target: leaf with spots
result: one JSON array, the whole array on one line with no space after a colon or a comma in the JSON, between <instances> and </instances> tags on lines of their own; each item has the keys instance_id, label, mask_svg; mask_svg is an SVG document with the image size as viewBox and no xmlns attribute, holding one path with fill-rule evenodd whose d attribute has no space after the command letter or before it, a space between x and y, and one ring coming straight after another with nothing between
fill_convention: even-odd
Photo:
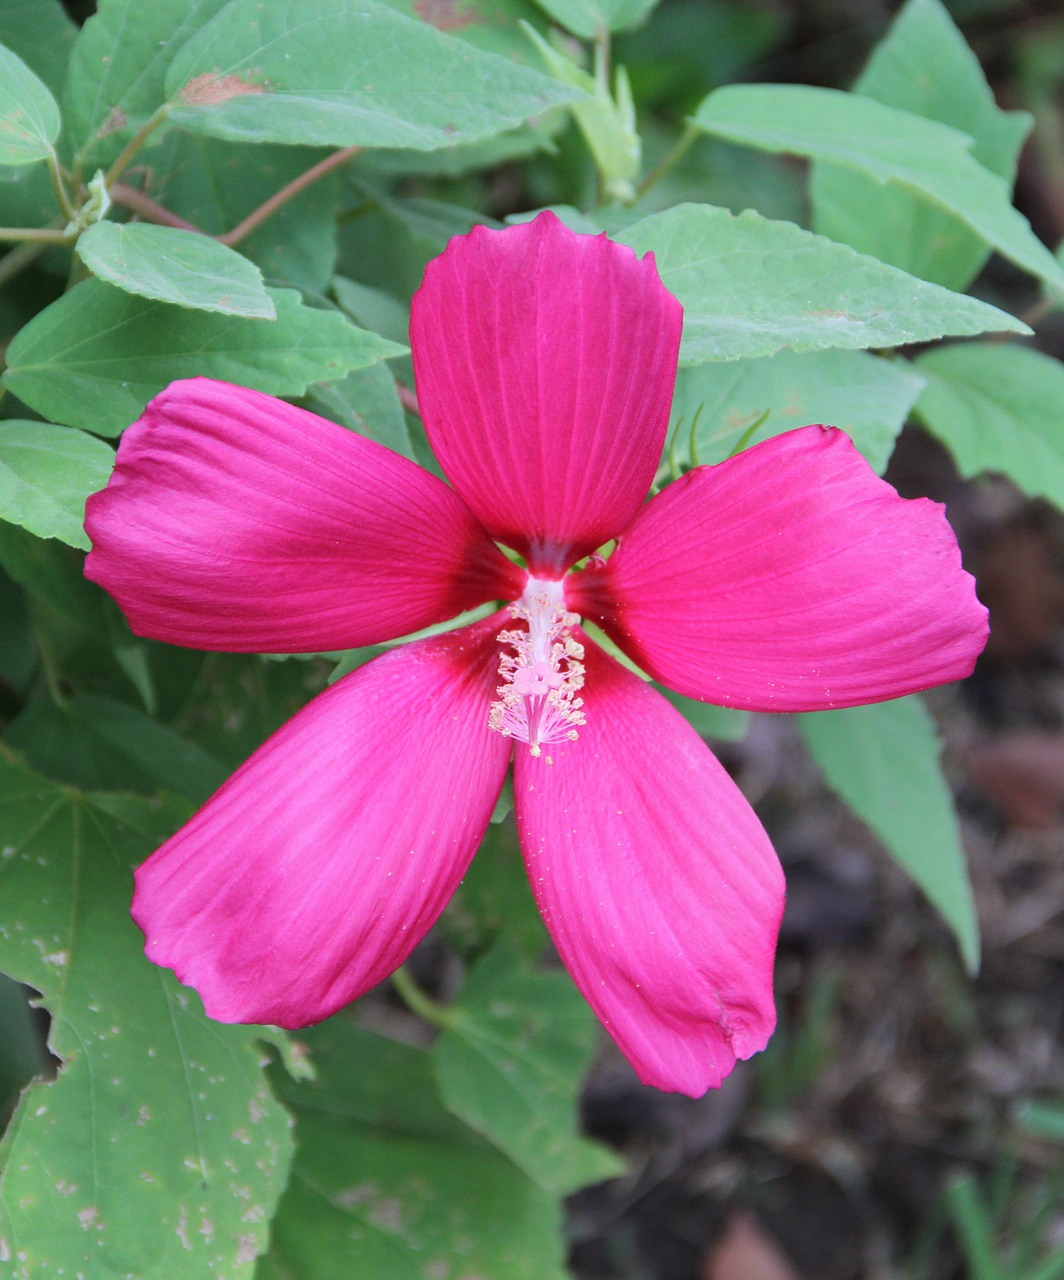
<instances>
[{"instance_id":1,"label":"leaf with spots","mask_svg":"<svg viewBox=\"0 0 1064 1280\"><path fill-rule=\"evenodd\" d=\"M61 1063L57 1080L28 1088L0 1146L0 1256L12 1280L48 1275L136 1277L140 1280L171 1280L209 1275L224 1280L250 1276L287 1173L291 1147L288 1116L272 1096L262 1072L261 1028L223 1026L205 1019L194 996L144 959L140 934L128 916L132 866L187 814L183 804L81 793L46 781L14 761L0 757L0 896L0 969L37 989L52 1016L50 1047Z\"/></svg>"},{"instance_id":2,"label":"leaf with spots","mask_svg":"<svg viewBox=\"0 0 1064 1280\"><path fill-rule=\"evenodd\" d=\"M521 964L507 940L501 940L474 968L458 998L447 1010L448 1026L434 1048L434 1062L442 1099L451 1112L488 1138L547 1191L565 1194L580 1186L616 1176L623 1168L610 1151L579 1136L575 1100L596 1043L597 1027L591 1011L565 972L538 970Z\"/></svg>"},{"instance_id":3,"label":"leaf with spots","mask_svg":"<svg viewBox=\"0 0 1064 1280\"><path fill-rule=\"evenodd\" d=\"M365 1030L336 1017L304 1034L317 1072L314 1083L295 1085L277 1070L277 1085L296 1115L297 1148L291 1178L273 1226L270 1252L261 1264L256 1280L543 1280L565 1280L561 1216L558 1202L503 1155L443 1108L434 1080L429 1052Z\"/></svg>"}]
</instances>

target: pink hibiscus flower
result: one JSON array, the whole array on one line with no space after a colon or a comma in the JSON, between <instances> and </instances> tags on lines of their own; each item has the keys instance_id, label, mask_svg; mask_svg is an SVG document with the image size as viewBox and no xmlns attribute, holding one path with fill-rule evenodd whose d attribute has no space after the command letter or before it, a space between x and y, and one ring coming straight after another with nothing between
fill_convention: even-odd
<instances>
[{"instance_id":1,"label":"pink hibiscus flower","mask_svg":"<svg viewBox=\"0 0 1064 1280\"><path fill-rule=\"evenodd\" d=\"M211 1018L299 1027L322 1019L390 975L431 927L463 876L486 828L513 755L516 823L533 891L555 944L578 986L644 1082L698 1096L765 1043L773 1027L772 964L784 890L779 862L750 806L681 713L584 634L579 617L593 618L651 675L693 698L766 711L805 711L887 699L967 675L986 638L986 621L940 506L898 498L839 431L812 425L772 439L717 466L696 468L645 504L664 444L680 339L681 306L662 286L653 262L603 238L575 235L548 212L529 224L457 237L429 267L411 310L411 342L424 427L451 487L404 458L334 424L254 391L200 378L170 385L123 436L111 482L88 502L89 576L114 595L137 633L181 645L230 651L311 652L384 642L493 600L507 605L486 620L388 651L322 693L280 730L138 871L134 911L151 957L197 989ZM527 569L504 556L498 542L520 554ZM616 537L609 559L591 553Z\"/></svg>"}]
</instances>

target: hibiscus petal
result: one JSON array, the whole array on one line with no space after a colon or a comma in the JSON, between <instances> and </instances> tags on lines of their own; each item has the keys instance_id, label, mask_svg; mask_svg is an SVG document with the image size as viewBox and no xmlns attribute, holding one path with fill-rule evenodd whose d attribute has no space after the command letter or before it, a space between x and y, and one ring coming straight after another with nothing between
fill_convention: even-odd
<instances>
[{"instance_id":1,"label":"hibiscus petal","mask_svg":"<svg viewBox=\"0 0 1064 1280\"><path fill-rule=\"evenodd\" d=\"M247 652L292 652L339 649L391 639L490 600L520 594L522 574L500 553L456 493L412 462L344 428L262 393L205 378L174 382L150 404L121 440L114 472L106 488L88 499L86 527L93 544L85 572L114 596L138 634L184 646Z\"/></svg>"},{"instance_id":2,"label":"hibiscus petal","mask_svg":"<svg viewBox=\"0 0 1064 1280\"><path fill-rule=\"evenodd\" d=\"M208 1015L222 1022L262 1022L297 1028L320 1020L380 982L400 964L431 927L465 872L490 819L507 767L510 743L488 728L488 709L496 678L498 618L383 654L323 693L265 743L191 820L137 870L133 915L146 937L146 955L201 992Z\"/></svg>"},{"instance_id":3,"label":"hibiscus petal","mask_svg":"<svg viewBox=\"0 0 1064 1280\"><path fill-rule=\"evenodd\" d=\"M661 284L651 254L640 262L631 250L604 238L574 234L548 211L529 223L495 231L480 227L451 241L442 256L430 263L411 310L411 339L419 404L430 441L447 477L493 536L527 556L532 573L551 577L609 539L634 516L652 481L663 447L674 384L682 318L681 306Z\"/></svg>"},{"instance_id":4,"label":"hibiscus petal","mask_svg":"<svg viewBox=\"0 0 1064 1280\"><path fill-rule=\"evenodd\" d=\"M736 1062L763 1048L774 1026L772 964L784 893L782 872L766 834L741 793L684 718L655 691L609 658L591 642L586 642L585 724L577 741L550 745L537 760L520 745L515 750L515 811L533 891L555 943L577 985L645 1083L695 1096L720 1084Z\"/></svg>"},{"instance_id":5,"label":"hibiscus petal","mask_svg":"<svg viewBox=\"0 0 1064 1280\"><path fill-rule=\"evenodd\" d=\"M874 474L843 432L813 425L773 438L716 466L697 468L666 489L641 511L606 564L595 562L569 582L568 606L596 621L650 674L681 693L711 702L766 711L821 710L889 699L967 676L987 637L986 611L975 596L973 579L962 570L958 546L940 505L924 499L906 501Z\"/></svg>"}]
</instances>

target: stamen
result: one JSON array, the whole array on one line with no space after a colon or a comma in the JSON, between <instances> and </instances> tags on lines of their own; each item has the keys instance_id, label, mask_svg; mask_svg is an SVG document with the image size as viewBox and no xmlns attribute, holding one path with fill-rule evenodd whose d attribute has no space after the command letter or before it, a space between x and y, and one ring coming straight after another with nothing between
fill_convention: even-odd
<instances>
[{"instance_id":1,"label":"stamen","mask_svg":"<svg viewBox=\"0 0 1064 1280\"><path fill-rule=\"evenodd\" d=\"M532 756L540 757L542 745L578 739L577 727L585 723L579 691L584 684L583 646L569 634L580 618L565 608L561 582L530 578L521 599L509 606L513 617L526 623L528 629L500 631L497 641L515 652L501 655L499 673L503 682L497 688L498 700L491 704L489 727L507 736L528 744Z\"/></svg>"}]
</instances>

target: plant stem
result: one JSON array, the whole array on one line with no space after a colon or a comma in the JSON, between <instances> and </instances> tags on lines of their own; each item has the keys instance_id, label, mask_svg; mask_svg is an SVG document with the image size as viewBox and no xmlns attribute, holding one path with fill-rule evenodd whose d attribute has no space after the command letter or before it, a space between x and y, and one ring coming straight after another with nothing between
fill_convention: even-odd
<instances>
[{"instance_id":1,"label":"plant stem","mask_svg":"<svg viewBox=\"0 0 1064 1280\"><path fill-rule=\"evenodd\" d=\"M359 153L362 148L352 146L337 151L326 157L277 191L228 232L212 237L228 247L233 247L248 236L285 204L320 178L342 165ZM150 222L208 235L200 228L174 214L145 194L123 183L108 184L108 192L113 202L120 205Z\"/></svg>"},{"instance_id":2,"label":"plant stem","mask_svg":"<svg viewBox=\"0 0 1064 1280\"><path fill-rule=\"evenodd\" d=\"M139 151L151 134L162 124L166 117L167 109L165 104L153 113L145 123L133 136L110 167L105 176L104 185L109 190Z\"/></svg>"},{"instance_id":3,"label":"plant stem","mask_svg":"<svg viewBox=\"0 0 1064 1280\"><path fill-rule=\"evenodd\" d=\"M686 152L700 135L700 129L688 124L675 144L641 182L636 190L636 200L642 199L646 194L678 161Z\"/></svg>"},{"instance_id":4,"label":"plant stem","mask_svg":"<svg viewBox=\"0 0 1064 1280\"><path fill-rule=\"evenodd\" d=\"M76 210L70 199L54 152L48 156L46 161L51 177L57 201L65 219L69 222L74 217Z\"/></svg>"},{"instance_id":5,"label":"plant stem","mask_svg":"<svg viewBox=\"0 0 1064 1280\"><path fill-rule=\"evenodd\" d=\"M63 230L44 228L14 228L0 227L0 242L13 242L17 243L30 242L65 244L70 242L70 237Z\"/></svg>"},{"instance_id":6,"label":"plant stem","mask_svg":"<svg viewBox=\"0 0 1064 1280\"><path fill-rule=\"evenodd\" d=\"M123 183L116 183L107 190L112 202L130 210L149 222L205 234L202 229L174 214L143 193Z\"/></svg>"},{"instance_id":7,"label":"plant stem","mask_svg":"<svg viewBox=\"0 0 1064 1280\"><path fill-rule=\"evenodd\" d=\"M442 1030L446 1029L453 1021L453 1015L446 1008L430 998L415 981L405 967L401 967L390 976L393 986L410 1010L434 1026Z\"/></svg>"},{"instance_id":8,"label":"plant stem","mask_svg":"<svg viewBox=\"0 0 1064 1280\"><path fill-rule=\"evenodd\" d=\"M47 247L46 243L36 240L23 242L7 253L0 261L0 288L21 271L30 265Z\"/></svg>"},{"instance_id":9,"label":"plant stem","mask_svg":"<svg viewBox=\"0 0 1064 1280\"><path fill-rule=\"evenodd\" d=\"M360 153L362 147L350 146L332 153L284 186L227 233L215 238L231 248L245 238L282 206L313 183Z\"/></svg>"}]
</instances>

